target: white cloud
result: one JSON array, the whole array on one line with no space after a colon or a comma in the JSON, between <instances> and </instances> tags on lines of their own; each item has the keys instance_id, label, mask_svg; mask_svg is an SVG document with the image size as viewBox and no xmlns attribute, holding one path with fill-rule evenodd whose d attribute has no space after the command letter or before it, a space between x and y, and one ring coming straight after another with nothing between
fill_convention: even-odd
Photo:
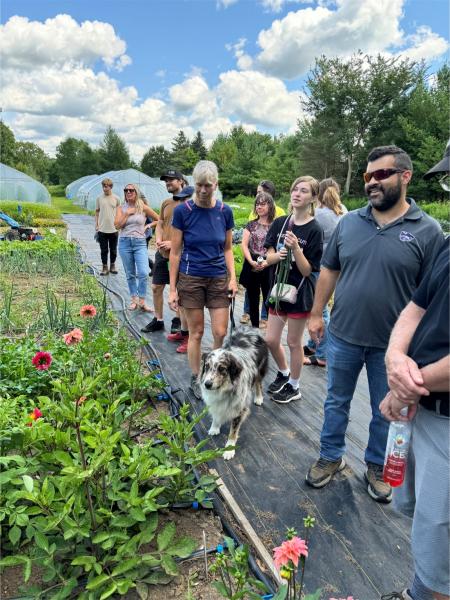
<instances>
[{"instance_id":1,"label":"white cloud","mask_svg":"<svg viewBox=\"0 0 450 600\"><path fill-rule=\"evenodd\" d=\"M319 54L330 56L348 57L357 50L369 53L400 53L417 60L422 59L429 60L442 55L448 48L447 41L426 27L420 27L413 36L406 36L400 27L400 22L403 15L404 0L337 0L335 9L324 5L314 8L310 7L289 13L282 19L275 20L269 29L259 32L258 41L261 51L254 61L254 66L273 75L283 78L294 78L305 74L314 63L315 57Z\"/></svg>"},{"instance_id":2,"label":"white cloud","mask_svg":"<svg viewBox=\"0 0 450 600\"><path fill-rule=\"evenodd\" d=\"M228 51L232 51L237 61L237 67L243 70L247 70L252 67L253 61L251 57L247 54L243 50L247 42L246 38L241 38L234 44L228 44L225 46Z\"/></svg>"},{"instance_id":3,"label":"white cloud","mask_svg":"<svg viewBox=\"0 0 450 600\"><path fill-rule=\"evenodd\" d=\"M100 60L109 68L122 69L132 61L125 53L127 44L115 34L114 28L110 24L97 21L88 21L78 24L70 15L61 14L44 22L32 21L25 17L17 16L11 17L5 25L0 26L0 52L2 56L2 68L10 67L30 70L43 65L62 65L70 62L91 65Z\"/></svg>"},{"instance_id":4,"label":"white cloud","mask_svg":"<svg viewBox=\"0 0 450 600\"><path fill-rule=\"evenodd\" d=\"M297 120L300 116L300 91L289 92L281 80L253 71L230 71L220 75L221 82L217 89L217 95L222 111L234 115L240 119L247 122L268 127L287 129L296 124Z\"/></svg>"}]
</instances>

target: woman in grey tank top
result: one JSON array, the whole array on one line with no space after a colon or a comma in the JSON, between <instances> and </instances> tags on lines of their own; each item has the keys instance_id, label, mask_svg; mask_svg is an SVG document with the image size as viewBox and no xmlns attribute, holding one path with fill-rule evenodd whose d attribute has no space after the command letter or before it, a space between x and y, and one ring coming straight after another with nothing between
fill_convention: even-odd
<instances>
[{"instance_id":1,"label":"woman in grey tank top","mask_svg":"<svg viewBox=\"0 0 450 600\"><path fill-rule=\"evenodd\" d=\"M114 224L119 231L119 252L124 268L131 297L130 310L140 309L146 312L152 312L151 308L146 305L145 298L147 290L148 268L148 254L145 233L145 223L147 216L157 222L158 218L157 213L143 202L138 186L134 184L127 184L124 189L125 201L117 210Z\"/></svg>"}]
</instances>

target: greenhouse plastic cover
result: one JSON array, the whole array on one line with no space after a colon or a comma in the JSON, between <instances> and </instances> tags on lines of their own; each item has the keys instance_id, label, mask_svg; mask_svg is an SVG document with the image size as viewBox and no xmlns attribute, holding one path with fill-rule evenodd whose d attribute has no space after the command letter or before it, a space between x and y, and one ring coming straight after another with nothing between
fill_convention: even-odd
<instances>
[{"instance_id":1,"label":"greenhouse plastic cover","mask_svg":"<svg viewBox=\"0 0 450 600\"><path fill-rule=\"evenodd\" d=\"M36 180L24 173L2 163L0 163L0 200L5 200L36 203L50 204L51 200L50 194L45 186Z\"/></svg>"},{"instance_id":2,"label":"greenhouse plastic cover","mask_svg":"<svg viewBox=\"0 0 450 600\"><path fill-rule=\"evenodd\" d=\"M78 191L81 186L91 180L98 177L98 174L92 174L80 178L72 182L66 186L65 190L65 194L66 198L71 199L76 197Z\"/></svg>"},{"instance_id":3,"label":"greenhouse plastic cover","mask_svg":"<svg viewBox=\"0 0 450 600\"><path fill-rule=\"evenodd\" d=\"M102 187L101 183L103 179L110 178L113 182L113 193L123 200L123 189L126 184L136 184L144 194L150 206L155 209L159 209L162 201L171 196L167 191L165 183L159 179L150 177L140 171L132 169L118 171L110 171L97 176L86 181L79 187L74 199L74 203L83 207L89 210L95 210L96 198L102 194ZM193 184L193 178L189 174L186 178L191 186ZM216 195L219 200L223 197L218 189ZM77 182L73 182L69 187Z\"/></svg>"}]
</instances>

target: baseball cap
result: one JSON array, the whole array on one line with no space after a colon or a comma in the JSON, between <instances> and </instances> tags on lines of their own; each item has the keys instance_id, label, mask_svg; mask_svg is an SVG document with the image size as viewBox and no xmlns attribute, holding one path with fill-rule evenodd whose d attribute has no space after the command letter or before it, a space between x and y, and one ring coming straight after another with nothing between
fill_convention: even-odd
<instances>
[{"instance_id":1,"label":"baseball cap","mask_svg":"<svg viewBox=\"0 0 450 600\"><path fill-rule=\"evenodd\" d=\"M174 196L172 197L176 199L187 198L193 195L194 191L195 191L193 186L185 186L181 191L176 194L172 195Z\"/></svg>"},{"instance_id":2,"label":"baseball cap","mask_svg":"<svg viewBox=\"0 0 450 600\"><path fill-rule=\"evenodd\" d=\"M444 174L450 172L450 140L449 140L446 147L442 160L430 169L422 178L426 180L429 179L435 175L443 173Z\"/></svg>"},{"instance_id":3,"label":"baseball cap","mask_svg":"<svg viewBox=\"0 0 450 600\"><path fill-rule=\"evenodd\" d=\"M173 169L169 169L163 173L160 177L160 180L172 179L176 179L183 180L184 178L183 174L179 171Z\"/></svg>"}]
</instances>

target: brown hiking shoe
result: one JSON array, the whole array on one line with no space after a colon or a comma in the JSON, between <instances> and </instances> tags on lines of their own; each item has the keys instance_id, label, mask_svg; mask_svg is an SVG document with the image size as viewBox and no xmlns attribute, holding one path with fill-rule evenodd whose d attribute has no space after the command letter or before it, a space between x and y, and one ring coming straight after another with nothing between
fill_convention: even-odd
<instances>
[{"instance_id":1,"label":"brown hiking shoe","mask_svg":"<svg viewBox=\"0 0 450 600\"><path fill-rule=\"evenodd\" d=\"M111 263L109 271L112 274L118 274L118 272L116 268L115 263Z\"/></svg>"},{"instance_id":2,"label":"brown hiking shoe","mask_svg":"<svg viewBox=\"0 0 450 600\"><path fill-rule=\"evenodd\" d=\"M367 470L365 474L365 479L368 484L367 490L370 496L376 501L382 503L389 503L392 499L392 489L390 485L383 480L383 466L372 463L367 463Z\"/></svg>"},{"instance_id":3,"label":"brown hiking shoe","mask_svg":"<svg viewBox=\"0 0 450 600\"><path fill-rule=\"evenodd\" d=\"M310 468L306 476L306 482L311 486L315 488L320 488L325 486L337 472L341 471L347 466L343 457L336 461L330 461L320 457Z\"/></svg>"},{"instance_id":4,"label":"brown hiking shoe","mask_svg":"<svg viewBox=\"0 0 450 600\"><path fill-rule=\"evenodd\" d=\"M109 272L108 267L107 265L103 265L102 270L100 273L101 276L105 276L108 275Z\"/></svg>"}]
</instances>

